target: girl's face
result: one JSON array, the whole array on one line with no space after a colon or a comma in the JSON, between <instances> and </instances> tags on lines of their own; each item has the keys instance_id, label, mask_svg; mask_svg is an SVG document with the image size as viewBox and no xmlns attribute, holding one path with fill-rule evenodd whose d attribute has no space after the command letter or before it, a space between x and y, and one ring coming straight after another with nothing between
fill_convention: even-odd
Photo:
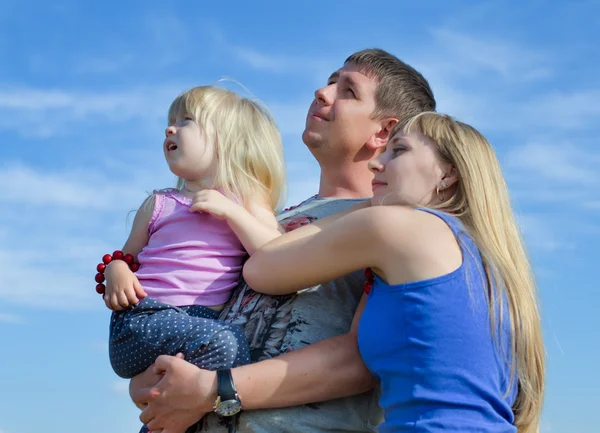
<instances>
[{"instance_id":1,"label":"girl's face","mask_svg":"<svg viewBox=\"0 0 600 433\"><path fill-rule=\"evenodd\" d=\"M387 144L385 151L377 157L369 162L369 168L374 174L372 203L376 205L399 204L414 206L432 205L439 201L436 192L437 188L444 184L448 187L453 184L455 180L451 178L452 166L441 161L438 155L436 143L419 133L404 134L401 130L393 136Z\"/></svg>"},{"instance_id":2,"label":"girl's face","mask_svg":"<svg viewBox=\"0 0 600 433\"><path fill-rule=\"evenodd\" d=\"M205 132L196 122L193 116L188 114L179 116L166 128L163 148L165 157L171 171L177 176L191 183L204 187L211 185L216 171L216 157L215 146L206 136Z\"/></svg>"}]
</instances>

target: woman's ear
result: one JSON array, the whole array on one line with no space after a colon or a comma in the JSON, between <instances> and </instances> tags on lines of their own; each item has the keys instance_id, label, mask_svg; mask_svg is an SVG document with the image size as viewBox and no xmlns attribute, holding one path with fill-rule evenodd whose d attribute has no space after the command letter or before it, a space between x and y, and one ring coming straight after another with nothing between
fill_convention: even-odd
<instances>
[{"instance_id":1,"label":"woman's ear","mask_svg":"<svg viewBox=\"0 0 600 433\"><path fill-rule=\"evenodd\" d=\"M444 189L448 188L458 182L458 172L455 167L455 166L451 164L447 164L447 165L444 169L441 181L445 185Z\"/></svg>"},{"instance_id":2,"label":"woman's ear","mask_svg":"<svg viewBox=\"0 0 600 433\"><path fill-rule=\"evenodd\" d=\"M371 150L375 150L383 148L386 146L389 139L394 126L398 123L398 119L392 118L386 118L379 121L380 129L371 136L366 143L367 148Z\"/></svg>"}]
</instances>

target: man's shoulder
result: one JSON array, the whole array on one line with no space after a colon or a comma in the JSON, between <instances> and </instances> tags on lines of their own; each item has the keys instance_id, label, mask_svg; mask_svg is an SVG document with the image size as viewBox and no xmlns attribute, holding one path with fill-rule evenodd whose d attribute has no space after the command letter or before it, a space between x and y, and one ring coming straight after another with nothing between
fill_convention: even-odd
<instances>
[{"instance_id":1,"label":"man's shoulder","mask_svg":"<svg viewBox=\"0 0 600 433\"><path fill-rule=\"evenodd\" d=\"M295 219L301 220L302 225L313 222L318 219L323 218L343 211L366 199L342 198L320 198L315 195L295 206L288 207L278 215L278 219L281 223L286 224Z\"/></svg>"}]
</instances>

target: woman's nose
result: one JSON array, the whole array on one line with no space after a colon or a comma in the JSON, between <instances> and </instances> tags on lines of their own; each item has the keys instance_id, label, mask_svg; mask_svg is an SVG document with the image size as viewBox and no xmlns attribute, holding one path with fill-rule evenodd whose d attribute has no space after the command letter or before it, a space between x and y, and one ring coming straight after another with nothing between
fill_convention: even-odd
<instances>
[{"instance_id":1,"label":"woman's nose","mask_svg":"<svg viewBox=\"0 0 600 433\"><path fill-rule=\"evenodd\" d=\"M378 173L383 171L384 169L384 165L381 160L380 157L375 157L368 162L368 169L374 173Z\"/></svg>"}]
</instances>

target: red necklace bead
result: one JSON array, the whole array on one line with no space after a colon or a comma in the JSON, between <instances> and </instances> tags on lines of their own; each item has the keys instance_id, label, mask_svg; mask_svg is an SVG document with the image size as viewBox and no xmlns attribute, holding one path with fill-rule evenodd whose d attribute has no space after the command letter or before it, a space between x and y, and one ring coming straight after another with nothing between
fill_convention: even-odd
<instances>
[{"instance_id":1,"label":"red necklace bead","mask_svg":"<svg viewBox=\"0 0 600 433\"><path fill-rule=\"evenodd\" d=\"M115 250L112 256L113 260L123 260L124 255L122 251L119 250Z\"/></svg>"},{"instance_id":2,"label":"red necklace bead","mask_svg":"<svg viewBox=\"0 0 600 433\"><path fill-rule=\"evenodd\" d=\"M105 254L102 258L103 263L105 264L109 264L112 260L113 259L111 255L109 254Z\"/></svg>"},{"instance_id":3,"label":"red necklace bead","mask_svg":"<svg viewBox=\"0 0 600 433\"><path fill-rule=\"evenodd\" d=\"M99 294L104 294L105 292L105 285L101 283L100 283L96 285L96 292Z\"/></svg>"},{"instance_id":4,"label":"red necklace bead","mask_svg":"<svg viewBox=\"0 0 600 433\"><path fill-rule=\"evenodd\" d=\"M364 289L364 293L368 295L373 287L374 275L371 269L367 267L364 271L364 274L367 280L365 281L363 291Z\"/></svg>"},{"instance_id":5,"label":"red necklace bead","mask_svg":"<svg viewBox=\"0 0 600 433\"><path fill-rule=\"evenodd\" d=\"M101 263L97 265L97 272L101 273L105 273L104 272L106 268L106 264L102 263Z\"/></svg>"}]
</instances>

